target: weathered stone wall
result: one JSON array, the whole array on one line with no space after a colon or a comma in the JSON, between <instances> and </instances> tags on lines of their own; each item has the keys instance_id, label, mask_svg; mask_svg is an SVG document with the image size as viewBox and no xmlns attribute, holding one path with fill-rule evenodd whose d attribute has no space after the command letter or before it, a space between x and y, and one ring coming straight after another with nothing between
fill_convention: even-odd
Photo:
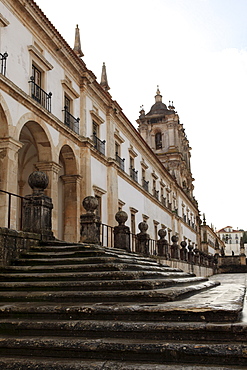
<instances>
[{"instance_id":1,"label":"weathered stone wall","mask_svg":"<svg viewBox=\"0 0 247 370\"><path fill-rule=\"evenodd\" d=\"M23 232L5 228L0 227L0 267L8 266L12 260L16 259L22 252L29 250L30 247L39 244L40 240L40 235L32 233L27 232Z\"/></svg>"},{"instance_id":2,"label":"weathered stone wall","mask_svg":"<svg viewBox=\"0 0 247 370\"><path fill-rule=\"evenodd\" d=\"M197 276L199 276L206 277L211 276L217 272L211 267L201 266L182 261L179 261L174 259L170 259L168 260L158 256L157 261L163 265L167 265L173 268L178 268L184 271L184 272L193 273Z\"/></svg>"}]
</instances>

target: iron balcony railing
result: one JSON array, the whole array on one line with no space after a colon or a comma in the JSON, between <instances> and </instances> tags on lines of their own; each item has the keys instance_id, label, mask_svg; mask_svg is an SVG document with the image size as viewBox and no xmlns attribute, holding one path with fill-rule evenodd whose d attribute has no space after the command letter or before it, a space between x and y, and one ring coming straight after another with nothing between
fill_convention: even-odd
<instances>
[{"instance_id":1,"label":"iron balcony railing","mask_svg":"<svg viewBox=\"0 0 247 370\"><path fill-rule=\"evenodd\" d=\"M0 66L1 70L0 68L1 74L3 74L5 77L6 71L6 59L7 61L8 54L6 51L4 54L0 53L0 60L1 64Z\"/></svg>"},{"instance_id":2,"label":"iron balcony railing","mask_svg":"<svg viewBox=\"0 0 247 370\"><path fill-rule=\"evenodd\" d=\"M105 155L105 145L106 141L105 140L101 141L96 135L94 132L93 136L94 148L100 152L101 154Z\"/></svg>"},{"instance_id":3,"label":"iron balcony railing","mask_svg":"<svg viewBox=\"0 0 247 370\"><path fill-rule=\"evenodd\" d=\"M116 160L120 167L120 169L124 171L125 167L124 164L125 158L121 158L116 152Z\"/></svg>"},{"instance_id":4,"label":"iron balcony railing","mask_svg":"<svg viewBox=\"0 0 247 370\"><path fill-rule=\"evenodd\" d=\"M142 182L142 187L145 189L143 190L149 191L149 181L146 181L143 177Z\"/></svg>"},{"instance_id":5,"label":"iron balcony railing","mask_svg":"<svg viewBox=\"0 0 247 370\"><path fill-rule=\"evenodd\" d=\"M138 182L138 170L136 170L132 167L130 167L130 177L136 182Z\"/></svg>"},{"instance_id":6,"label":"iron balcony railing","mask_svg":"<svg viewBox=\"0 0 247 370\"><path fill-rule=\"evenodd\" d=\"M34 77L32 76L31 75L29 83L31 83L31 96L34 100L40 104L47 110L50 112L51 112L51 99L52 93L47 93L38 85L34 82Z\"/></svg>"},{"instance_id":7,"label":"iron balcony railing","mask_svg":"<svg viewBox=\"0 0 247 370\"><path fill-rule=\"evenodd\" d=\"M64 110L64 124L70 128L71 129L78 134L79 134L79 124L80 118L76 118L69 112L67 107L65 105Z\"/></svg>"}]
</instances>

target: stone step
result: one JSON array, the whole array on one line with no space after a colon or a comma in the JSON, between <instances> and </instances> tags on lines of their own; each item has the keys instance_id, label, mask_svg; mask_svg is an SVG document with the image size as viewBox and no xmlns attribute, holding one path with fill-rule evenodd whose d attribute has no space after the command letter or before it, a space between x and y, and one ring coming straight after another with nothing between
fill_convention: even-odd
<instances>
[{"instance_id":1,"label":"stone step","mask_svg":"<svg viewBox=\"0 0 247 370\"><path fill-rule=\"evenodd\" d=\"M35 259L29 258L20 258L12 264L17 266L22 265L58 265L62 264L63 265L86 264L98 264L103 263L101 264L112 263L124 263L142 266L147 266L160 267L161 265L156 262L150 261L139 261L138 258L122 258L106 256L98 257L79 257L75 258L71 257L62 258L58 256L59 257L52 257Z\"/></svg>"},{"instance_id":2,"label":"stone step","mask_svg":"<svg viewBox=\"0 0 247 370\"><path fill-rule=\"evenodd\" d=\"M118 290L112 291L57 291L46 291L38 292L26 291L0 292L0 302L12 302L16 301L31 302L37 301L56 302L82 302L80 303L89 302L141 302L167 302L181 299L187 296L192 295L204 290L213 288L219 284L217 282L205 281L197 284L179 287L178 286L170 288L147 290L126 290L122 291Z\"/></svg>"},{"instance_id":3,"label":"stone step","mask_svg":"<svg viewBox=\"0 0 247 370\"><path fill-rule=\"evenodd\" d=\"M32 281L33 282L0 282L0 292L7 291L44 291L49 290L56 291L63 290L76 291L90 291L94 290L99 291L104 290L138 290L157 289L175 286L184 286L207 281L207 278L197 277L191 277L187 278L165 279L160 280L156 279L144 280L106 280L84 281L72 281L68 282L62 281L63 282L54 280L49 282L44 280L36 282Z\"/></svg>"},{"instance_id":4,"label":"stone step","mask_svg":"<svg viewBox=\"0 0 247 370\"><path fill-rule=\"evenodd\" d=\"M195 277L195 275L189 273L181 272L181 270L169 268L164 268L164 272L150 271L104 271L96 272L92 271L86 272L50 272L46 273L40 272L33 272L33 269L29 271L24 272L16 267L12 267L5 271L8 273L0 273L0 282L16 281L18 282L23 281L53 281L57 280L62 281L84 281L107 280L134 280L143 279L141 280L150 279L167 279L186 278Z\"/></svg>"},{"instance_id":5,"label":"stone step","mask_svg":"<svg viewBox=\"0 0 247 370\"><path fill-rule=\"evenodd\" d=\"M192 343L188 341L183 341L178 343L174 340L169 342L160 340L124 339L120 338L106 339L107 338L81 340L81 338L67 337L51 337L47 338L41 337L22 337L0 336L0 356L15 356L48 357L70 359L79 359L83 360L87 359L114 361L137 361L142 361L153 362L163 364L176 362L176 364L191 363L214 365L226 365L247 366L247 344L239 343L222 343L218 342L210 343L200 342Z\"/></svg>"},{"instance_id":6,"label":"stone step","mask_svg":"<svg viewBox=\"0 0 247 370\"><path fill-rule=\"evenodd\" d=\"M175 269L160 265L155 266L149 265L144 265L136 263L115 263L96 263L88 264L90 263L72 264L56 264L48 263L50 264L32 265L24 265L10 266L4 269L0 269L6 273L13 271L24 272L48 272L55 271L53 272L64 271L79 271L83 272L98 271L152 271L161 272L176 271L180 272L183 270L174 268Z\"/></svg>"},{"instance_id":7,"label":"stone step","mask_svg":"<svg viewBox=\"0 0 247 370\"><path fill-rule=\"evenodd\" d=\"M218 323L196 322L191 323L185 322L167 322L125 321L105 320L71 320L68 315L68 320L56 320L46 319L40 320L22 319L0 319L0 335L16 335L17 332L19 336L42 336L46 337L53 336L61 336L61 330L63 337L72 336L70 337L93 338L120 338L139 339L158 340L187 341L208 341L213 343L219 341L223 343L240 342L245 342L247 333L247 322L243 325L236 323L229 325L229 323Z\"/></svg>"},{"instance_id":8,"label":"stone step","mask_svg":"<svg viewBox=\"0 0 247 370\"><path fill-rule=\"evenodd\" d=\"M28 358L18 357L7 357L5 356L0 358L0 368L6 370L25 370L29 369L42 370L232 370L243 369L243 367L235 365L231 366L227 365L209 365L177 364L174 363L170 364L161 364L150 362L128 362L120 360L120 361L95 360L77 359L62 359L47 357L48 358L40 357L33 357Z\"/></svg>"},{"instance_id":9,"label":"stone step","mask_svg":"<svg viewBox=\"0 0 247 370\"><path fill-rule=\"evenodd\" d=\"M245 286L236 284L227 284L223 286L219 285L209 290L198 292L199 293L182 300L170 302L156 302L153 300L150 302L137 302L133 303L129 302L101 302L101 300L95 303L77 303L65 301L67 303L37 302L2 302L0 305L0 319L14 318L40 320L104 320L108 320L118 322L128 321L132 323L136 323L142 321L154 323L155 322L192 322L191 332L193 329L193 323L202 322L207 322L211 323L224 322L228 324L225 328L226 332L238 326L241 328L241 323L235 325L230 323L238 322L241 318L245 293Z\"/></svg>"}]
</instances>

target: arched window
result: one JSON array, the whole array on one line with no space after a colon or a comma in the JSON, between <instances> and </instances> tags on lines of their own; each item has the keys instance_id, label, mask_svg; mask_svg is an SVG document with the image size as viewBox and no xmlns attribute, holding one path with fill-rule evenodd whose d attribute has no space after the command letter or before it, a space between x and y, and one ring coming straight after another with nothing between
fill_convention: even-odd
<instances>
[{"instance_id":1,"label":"arched window","mask_svg":"<svg viewBox=\"0 0 247 370\"><path fill-rule=\"evenodd\" d=\"M161 132L157 132L155 135L155 143L156 149L161 149L162 147L162 137Z\"/></svg>"}]
</instances>

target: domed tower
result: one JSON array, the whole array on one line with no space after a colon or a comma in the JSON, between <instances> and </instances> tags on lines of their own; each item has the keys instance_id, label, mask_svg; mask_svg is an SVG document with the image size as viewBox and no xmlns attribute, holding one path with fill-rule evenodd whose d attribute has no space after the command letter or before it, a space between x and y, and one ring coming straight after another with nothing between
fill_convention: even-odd
<instances>
[{"instance_id":1,"label":"domed tower","mask_svg":"<svg viewBox=\"0 0 247 370\"><path fill-rule=\"evenodd\" d=\"M182 188L186 191L188 195L192 196L194 187L192 183L193 181L190 164L190 151L191 149L182 124L180 123L178 114L176 112L172 102L169 102L168 108L162 101L162 97L161 93L158 86L155 98L155 103L146 115L143 107L141 107L139 119L137 120L139 132L143 138L153 150L160 160Z\"/></svg>"}]
</instances>

